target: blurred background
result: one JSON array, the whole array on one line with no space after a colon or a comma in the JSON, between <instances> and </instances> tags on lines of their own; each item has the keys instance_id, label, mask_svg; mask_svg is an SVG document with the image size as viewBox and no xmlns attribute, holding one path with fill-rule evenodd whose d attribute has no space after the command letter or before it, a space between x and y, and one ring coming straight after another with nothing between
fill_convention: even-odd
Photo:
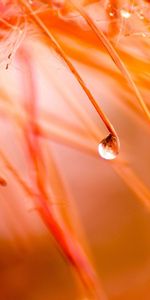
<instances>
[{"instance_id":1,"label":"blurred background","mask_svg":"<svg viewBox=\"0 0 150 300\"><path fill-rule=\"evenodd\" d=\"M82 246L92 262L108 300L150 300L150 294L150 190L149 170L150 158L149 122L141 108L134 93L104 47L77 11L63 4L37 1L33 5L33 9L52 32L68 58L73 64L95 98L114 126L120 139L121 148L118 157L113 161L103 160L98 153L98 145L108 132L79 84L64 62L55 51L51 42L30 17L26 16L25 23L16 17L14 18L15 9L4 12L4 7L2 7L2 17L13 26L17 19L19 31L11 30L2 22L2 29L9 36L1 38L1 48L4 54L1 60L0 79L0 170L0 253L0 299L5 300L81 300L91 299L80 295L79 284L70 264L61 252L39 214L38 207L34 199L37 192L34 181L37 170L32 165L28 147L27 133L33 120L37 125L35 134L38 142L35 146L35 156L39 154L39 172L48 196L48 206L54 215L58 215L68 228L77 235ZM149 3L145 1L104 1L89 3L85 2L85 8L100 29L101 28L120 55L121 60L125 63L145 102L149 108L150 65L149 44ZM36 117L31 114L33 107L29 103L36 106ZM36 152L38 145L41 152ZM7 19L6 12L10 14Z\"/></svg>"}]
</instances>

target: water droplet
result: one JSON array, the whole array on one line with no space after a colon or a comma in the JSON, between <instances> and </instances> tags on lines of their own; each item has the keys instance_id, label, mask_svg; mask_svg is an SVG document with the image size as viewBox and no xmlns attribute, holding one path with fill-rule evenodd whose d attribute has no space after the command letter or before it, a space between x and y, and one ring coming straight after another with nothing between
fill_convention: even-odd
<instances>
[{"instance_id":1,"label":"water droplet","mask_svg":"<svg viewBox=\"0 0 150 300\"><path fill-rule=\"evenodd\" d=\"M119 140L114 135L110 134L109 134L106 138L102 140L100 144L98 145L98 149L99 155L103 158L107 160L111 160L115 159L119 152L120 147Z\"/></svg>"},{"instance_id":2,"label":"water droplet","mask_svg":"<svg viewBox=\"0 0 150 300\"><path fill-rule=\"evenodd\" d=\"M129 11L122 9L121 9L120 13L123 18L128 19L130 18L131 14Z\"/></svg>"},{"instance_id":3,"label":"water droplet","mask_svg":"<svg viewBox=\"0 0 150 300\"><path fill-rule=\"evenodd\" d=\"M110 11L109 14L110 17L113 17L115 15L113 11Z\"/></svg>"}]
</instances>

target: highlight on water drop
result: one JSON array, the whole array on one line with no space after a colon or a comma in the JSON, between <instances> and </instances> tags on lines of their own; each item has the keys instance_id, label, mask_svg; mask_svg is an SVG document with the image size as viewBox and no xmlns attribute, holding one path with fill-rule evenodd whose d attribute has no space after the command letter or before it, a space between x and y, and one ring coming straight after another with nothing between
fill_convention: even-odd
<instances>
[{"instance_id":1,"label":"highlight on water drop","mask_svg":"<svg viewBox=\"0 0 150 300\"><path fill-rule=\"evenodd\" d=\"M107 160L112 160L116 158L119 153L120 147L119 139L115 136L111 134L110 133L107 137L102 140L98 146L98 152L101 157Z\"/></svg>"},{"instance_id":2,"label":"highlight on water drop","mask_svg":"<svg viewBox=\"0 0 150 300\"><path fill-rule=\"evenodd\" d=\"M121 9L120 13L123 18L128 19L131 17L131 12L128 11L124 9Z\"/></svg>"}]
</instances>

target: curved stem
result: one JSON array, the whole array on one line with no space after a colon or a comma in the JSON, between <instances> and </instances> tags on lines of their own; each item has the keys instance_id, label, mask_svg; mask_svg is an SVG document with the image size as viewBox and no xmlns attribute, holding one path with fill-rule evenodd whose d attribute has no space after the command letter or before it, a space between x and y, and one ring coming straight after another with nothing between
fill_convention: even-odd
<instances>
[{"instance_id":1,"label":"curved stem","mask_svg":"<svg viewBox=\"0 0 150 300\"><path fill-rule=\"evenodd\" d=\"M84 91L90 101L94 107L100 117L104 123L109 132L113 135L118 139L117 133L116 132L113 126L106 115L104 113L94 98L92 94L77 71L71 62L66 55L64 51L59 44L56 39L50 31L43 22L38 15L33 15L32 13L32 18L36 23L44 32L47 35L51 42L53 47L55 50L61 57L65 62L68 67ZM21 1L31 14L32 12L32 8L23 0Z\"/></svg>"},{"instance_id":2,"label":"curved stem","mask_svg":"<svg viewBox=\"0 0 150 300\"><path fill-rule=\"evenodd\" d=\"M117 52L108 39L102 31L102 30L98 28L91 18L82 7L80 4L76 4L74 0L69 0L70 2L73 6L81 15L93 31L104 46L105 48L108 52L115 64L123 75L131 87L135 94L138 101L140 105L147 117L150 122L150 112L148 108L141 95L141 94L131 76L131 75L125 65L122 61Z\"/></svg>"}]
</instances>

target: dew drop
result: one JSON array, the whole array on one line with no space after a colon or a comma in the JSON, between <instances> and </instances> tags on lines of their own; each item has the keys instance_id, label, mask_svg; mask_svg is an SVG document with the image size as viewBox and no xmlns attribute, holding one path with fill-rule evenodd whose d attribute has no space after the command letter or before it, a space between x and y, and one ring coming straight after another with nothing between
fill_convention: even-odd
<instances>
[{"instance_id":1,"label":"dew drop","mask_svg":"<svg viewBox=\"0 0 150 300\"><path fill-rule=\"evenodd\" d=\"M115 15L113 11L110 11L109 14L110 17L113 17Z\"/></svg>"},{"instance_id":2,"label":"dew drop","mask_svg":"<svg viewBox=\"0 0 150 300\"><path fill-rule=\"evenodd\" d=\"M128 19L130 18L131 14L130 12L124 9L121 9L120 13L123 18Z\"/></svg>"},{"instance_id":3,"label":"dew drop","mask_svg":"<svg viewBox=\"0 0 150 300\"><path fill-rule=\"evenodd\" d=\"M98 152L101 157L107 160L111 160L115 159L119 152L120 147L119 140L114 135L110 134L106 137L106 138L102 140L98 146Z\"/></svg>"}]
</instances>

